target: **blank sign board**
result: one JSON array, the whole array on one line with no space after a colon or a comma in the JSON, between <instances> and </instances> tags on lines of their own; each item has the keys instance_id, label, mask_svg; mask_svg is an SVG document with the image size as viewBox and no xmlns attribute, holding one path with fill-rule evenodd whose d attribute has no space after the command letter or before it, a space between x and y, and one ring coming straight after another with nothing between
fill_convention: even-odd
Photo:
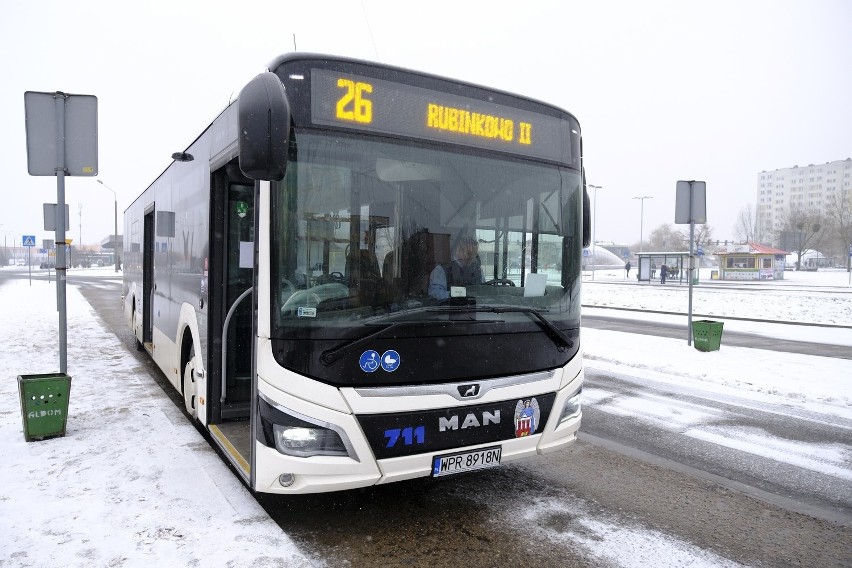
<instances>
[{"instance_id":1,"label":"blank sign board","mask_svg":"<svg viewBox=\"0 0 852 568\"><path fill-rule=\"evenodd\" d=\"M57 231L57 218L56 214L57 204L43 203L44 227L44 231ZM64 229L69 229L70 225L69 204L64 205L65 212Z\"/></svg>"},{"instance_id":2,"label":"blank sign board","mask_svg":"<svg viewBox=\"0 0 852 568\"><path fill-rule=\"evenodd\" d=\"M701 224L706 223L706 182L702 181L678 181L676 188L676 207L675 224L688 224L692 223Z\"/></svg>"},{"instance_id":3,"label":"blank sign board","mask_svg":"<svg viewBox=\"0 0 852 568\"><path fill-rule=\"evenodd\" d=\"M67 176L96 176L98 172L97 131L97 97L90 95L73 95L27 91L25 95L25 113L27 141L28 173L34 176L55 176L58 168L64 167ZM61 117L64 128L64 139L60 140L60 131L57 124L57 116Z\"/></svg>"}]
</instances>

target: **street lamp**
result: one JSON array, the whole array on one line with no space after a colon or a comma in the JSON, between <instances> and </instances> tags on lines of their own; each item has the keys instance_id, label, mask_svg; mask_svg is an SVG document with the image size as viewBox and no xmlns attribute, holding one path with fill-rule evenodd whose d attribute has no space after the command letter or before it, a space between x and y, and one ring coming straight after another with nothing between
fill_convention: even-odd
<instances>
[{"instance_id":1,"label":"street lamp","mask_svg":"<svg viewBox=\"0 0 852 568\"><path fill-rule=\"evenodd\" d=\"M595 260L596 250L596 216L597 194L597 189L602 189L602 186L598 186L590 184L587 184L587 186L593 188L595 190L594 195L594 204L593 213L592 230L593 234L592 239L592 280L596 279L595 278L596 258Z\"/></svg>"},{"instance_id":2,"label":"street lamp","mask_svg":"<svg viewBox=\"0 0 852 568\"><path fill-rule=\"evenodd\" d=\"M119 272L119 268L120 260L119 262L118 243L117 220L117 193L98 178L97 182L110 191L114 194L115 201L114 202L114 228L113 243L115 266L115 272Z\"/></svg>"},{"instance_id":3,"label":"street lamp","mask_svg":"<svg viewBox=\"0 0 852 568\"><path fill-rule=\"evenodd\" d=\"M6 241L6 234L7 234L4 230L4 251L3 266L6 266L8 263L8 249ZM5 225L0 223L0 227L4 227Z\"/></svg>"},{"instance_id":4,"label":"street lamp","mask_svg":"<svg viewBox=\"0 0 852 568\"><path fill-rule=\"evenodd\" d=\"M4 224L0 224L0 227L4 227L3 233L4 239L4 258L3 262L6 263L3 265L8 265L9 258L8 244L7 240L9 234L13 234L13 258L16 253L16 248L15 243L16 239L15 235L18 233L15 231L7 231Z\"/></svg>"},{"instance_id":5,"label":"street lamp","mask_svg":"<svg viewBox=\"0 0 852 568\"><path fill-rule=\"evenodd\" d=\"M640 200L640 251L638 252L643 252L643 230L644 208L644 200L654 198L651 196L637 196L632 198Z\"/></svg>"}]
</instances>

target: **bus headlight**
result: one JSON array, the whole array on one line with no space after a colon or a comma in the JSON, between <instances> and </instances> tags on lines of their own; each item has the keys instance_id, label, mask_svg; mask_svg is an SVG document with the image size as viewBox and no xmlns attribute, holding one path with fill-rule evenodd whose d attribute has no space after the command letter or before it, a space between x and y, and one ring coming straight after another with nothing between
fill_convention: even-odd
<instances>
[{"instance_id":1,"label":"bus headlight","mask_svg":"<svg viewBox=\"0 0 852 568\"><path fill-rule=\"evenodd\" d=\"M582 387L575 392L576 393L567 399L563 407L562 413L559 420L560 424L570 419L580 415L581 409L581 399Z\"/></svg>"},{"instance_id":2,"label":"bus headlight","mask_svg":"<svg viewBox=\"0 0 852 568\"><path fill-rule=\"evenodd\" d=\"M359 461L356 453L343 429L333 424L294 411L276 403L261 394L258 401L258 410L260 421L259 441L285 455L304 458L314 456L338 456L347 457Z\"/></svg>"},{"instance_id":3,"label":"bus headlight","mask_svg":"<svg viewBox=\"0 0 852 568\"><path fill-rule=\"evenodd\" d=\"M277 450L283 454L298 457L307 457L320 455L333 456L347 456L348 452L340 436L332 430L319 427L309 427L287 426L279 424L273 424L274 441Z\"/></svg>"}]
</instances>

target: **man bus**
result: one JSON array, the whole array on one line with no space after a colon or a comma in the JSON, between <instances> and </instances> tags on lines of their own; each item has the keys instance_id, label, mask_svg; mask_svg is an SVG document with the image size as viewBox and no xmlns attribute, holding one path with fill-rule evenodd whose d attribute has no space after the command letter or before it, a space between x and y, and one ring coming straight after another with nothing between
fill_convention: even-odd
<instances>
[{"instance_id":1,"label":"man bus","mask_svg":"<svg viewBox=\"0 0 852 568\"><path fill-rule=\"evenodd\" d=\"M580 126L572 115L546 104L491 89L375 63L307 54L289 54L276 59L209 125L127 209L123 295L126 315L140 349L146 350L184 398L187 413L206 428L252 490L284 494L341 490L424 476L440 476L484 468L560 448L574 440L580 423L580 395L583 377L579 336L582 249L591 231L582 171ZM459 239L474 240L480 280L448 282L445 297L429 296L430 273L453 262L451 249Z\"/></svg>"}]
</instances>

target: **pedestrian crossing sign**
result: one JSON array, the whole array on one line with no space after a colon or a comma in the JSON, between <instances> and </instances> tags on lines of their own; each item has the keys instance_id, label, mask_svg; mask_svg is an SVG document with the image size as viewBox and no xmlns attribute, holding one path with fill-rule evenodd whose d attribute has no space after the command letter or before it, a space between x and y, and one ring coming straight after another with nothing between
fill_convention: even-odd
<instances>
[{"instance_id":1,"label":"pedestrian crossing sign","mask_svg":"<svg viewBox=\"0 0 852 568\"><path fill-rule=\"evenodd\" d=\"M22 246L27 247L32 247L36 246L35 241L35 236L33 235L23 235L22 238Z\"/></svg>"}]
</instances>

